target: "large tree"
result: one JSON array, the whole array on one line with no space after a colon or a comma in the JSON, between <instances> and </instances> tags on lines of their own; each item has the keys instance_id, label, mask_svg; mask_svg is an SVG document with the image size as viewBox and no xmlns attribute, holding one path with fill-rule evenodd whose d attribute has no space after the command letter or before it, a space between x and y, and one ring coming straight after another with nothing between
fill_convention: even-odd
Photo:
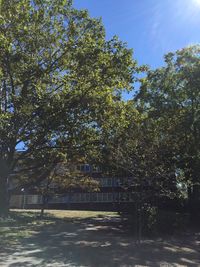
<instances>
[{"instance_id":1,"label":"large tree","mask_svg":"<svg viewBox=\"0 0 200 267\"><path fill-rule=\"evenodd\" d=\"M124 88L130 90L133 80L133 75L136 70L136 63L132 58L132 51L126 48L126 45L119 41L117 36L106 42L104 28L100 19L93 19L89 17L87 11L74 9L70 0L41 0L2 0L0 6L0 84L1 88L0 95L0 216L8 213L8 188L10 175L21 160L34 158L39 152L44 158L46 151L59 151L58 158L62 158L63 154L69 158L79 154L77 151L82 150L84 146L88 147L98 141L98 135L108 109L113 106ZM24 150L17 154L17 147L23 145Z\"/></svg>"},{"instance_id":2,"label":"large tree","mask_svg":"<svg viewBox=\"0 0 200 267\"><path fill-rule=\"evenodd\" d=\"M188 187L189 208L192 220L196 220L197 215L200 215L198 209L200 198L200 46L196 45L179 50L174 53L170 53L165 56L165 66L148 72L147 78L143 80L143 84L139 93L138 98L140 109L148 114L148 120L152 121L158 134L158 138L160 141L160 146L167 152L164 156L164 163L169 158L177 178L182 177L181 181L177 180L177 185Z\"/></svg>"}]
</instances>

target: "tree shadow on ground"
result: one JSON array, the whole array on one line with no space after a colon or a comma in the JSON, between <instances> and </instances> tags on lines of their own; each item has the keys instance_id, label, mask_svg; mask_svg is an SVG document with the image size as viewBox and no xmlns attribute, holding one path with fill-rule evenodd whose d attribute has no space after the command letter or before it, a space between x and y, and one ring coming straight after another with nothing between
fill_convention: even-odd
<instances>
[{"instance_id":1,"label":"tree shadow on ground","mask_svg":"<svg viewBox=\"0 0 200 267\"><path fill-rule=\"evenodd\" d=\"M198 246L200 245L200 237L197 233L190 235L185 234L182 237L170 238L163 240L159 239L145 240L138 244L127 228L122 225L120 220L116 218L113 221L111 217L102 217L90 219L76 219L70 220L48 217L41 223L38 219L35 224L31 224L31 218L27 219L26 223L21 222L20 227L28 229L31 234L20 237L18 242L0 249L0 266L18 267L49 266L86 266L90 267L107 266L134 266L138 265L149 266L200 266L200 251Z\"/></svg>"}]
</instances>

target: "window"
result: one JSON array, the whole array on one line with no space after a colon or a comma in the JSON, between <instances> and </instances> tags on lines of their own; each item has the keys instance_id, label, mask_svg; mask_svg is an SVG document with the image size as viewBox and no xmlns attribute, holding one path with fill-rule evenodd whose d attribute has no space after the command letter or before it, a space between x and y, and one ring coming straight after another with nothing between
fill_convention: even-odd
<instances>
[{"instance_id":1,"label":"window","mask_svg":"<svg viewBox=\"0 0 200 267\"><path fill-rule=\"evenodd\" d=\"M29 204L37 204L41 203L41 196L37 195L27 195L26 198L26 203Z\"/></svg>"},{"instance_id":2,"label":"window","mask_svg":"<svg viewBox=\"0 0 200 267\"><path fill-rule=\"evenodd\" d=\"M86 193L86 202L90 202L90 193Z\"/></svg>"},{"instance_id":3,"label":"window","mask_svg":"<svg viewBox=\"0 0 200 267\"><path fill-rule=\"evenodd\" d=\"M72 202L78 202L79 198L79 195L75 193L73 194L72 195Z\"/></svg>"},{"instance_id":4,"label":"window","mask_svg":"<svg viewBox=\"0 0 200 267\"><path fill-rule=\"evenodd\" d=\"M113 201L118 202L119 202L119 193L114 193L113 196Z\"/></svg>"},{"instance_id":5,"label":"window","mask_svg":"<svg viewBox=\"0 0 200 267\"><path fill-rule=\"evenodd\" d=\"M86 164L85 163L84 170L86 172L90 172L90 165Z\"/></svg>"},{"instance_id":6,"label":"window","mask_svg":"<svg viewBox=\"0 0 200 267\"><path fill-rule=\"evenodd\" d=\"M113 180L113 186L115 187L119 186L119 178L114 177Z\"/></svg>"},{"instance_id":7,"label":"window","mask_svg":"<svg viewBox=\"0 0 200 267\"><path fill-rule=\"evenodd\" d=\"M80 202L85 202L86 198L85 193L81 193L80 196Z\"/></svg>"},{"instance_id":8,"label":"window","mask_svg":"<svg viewBox=\"0 0 200 267\"><path fill-rule=\"evenodd\" d=\"M85 173L90 172L91 169L89 164L80 164L82 165L77 165L76 168L76 170L82 172L87 172Z\"/></svg>"},{"instance_id":9,"label":"window","mask_svg":"<svg viewBox=\"0 0 200 267\"><path fill-rule=\"evenodd\" d=\"M92 193L91 196L91 200L92 202L96 202L97 200L97 193Z\"/></svg>"},{"instance_id":10,"label":"window","mask_svg":"<svg viewBox=\"0 0 200 267\"><path fill-rule=\"evenodd\" d=\"M108 193L108 202L112 202L113 200L113 193Z\"/></svg>"},{"instance_id":11,"label":"window","mask_svg":"<svg viewBox=\"0 0 200 267\"><path fill-rule=\"evenodd\" d=\"M103 202L107 202L107 193L103 193L102 192L103 196L102 198Z\"/></svg>"},{"instance_id":12,"label":"window","mask_svg":"<svg viewBox=\"0 0 200 267\"><path fill-rule=\"evenodd\" d=\"M93 165L92 167L92 171L95 173L97 173L101 172L101 170L99 166Z\"/></svg>"},{"instance_id":13,"label":"window","mask_svg":"<svg viewBox=\"0 0 200 267\"><path fill-rule=\"evenodd\" d=\"M95 193L73 193L71 197L71 201L70 202L74 203L78 203L89 202L92 200L90 199L94 199L91 201L96 201L95 198L95 196L92 197L91 194L97 194ZM67 199L66 195L65 197L65 201Z\"/></svg>"},{"instance_id":14,"label":"window","mask_svg":"<svg viewBox=\"0 0 200 267\"><path fill-rule=\"evenodd\" d=\"M104 187L112 187L113 182L112 184L112 178L102 178L101 181L101 185Z\"/></svg>"},{"instance_id":15,"label":"window","mask_svg":"<svg viewBox=\"0 0 200 267\"><path fill-rule=\"evenodd\" d=\"M112 178L108 178L107 181L107 185L108 187L112 187Z\"/></svg>"},{"instance_id":16,"label":"window","mask_svg":"<svg viewBox=\"0 0 200 267\"><path fill-rule=\"evenodd\" d=\"M69 203L70 201L70 195L68 194L64 196L63 199L64 203Z\"/></svg>"},{"instance_id":17,"label":"window","mask_svg":"<svg viewBox=\"0 0 200 267\"><path fill-rule=\"evenodd\" d=\"M54 196L50 199L49 200L48 202L51 203L65 203L66 202L66 198L60 195L56 195Z\"/></svg>"},{"instance_id":18,"label":"window","mask_svg":"<svg viewBox=\"0 0 200 267\"><path fill-rule=\"evenodd\" d=\"M107 187L108 183L108 178L102 178L102 186Z\"/></svg>"},{"instance_id":19,"label":"window","mask_svg":"<svg viewBox=\"0 0 200 267\"><path fill-rule=\"evenodd\" d=\"M103 201L103 197L102 193L97 193L97 200L98 202L102 202Z\"/></svg>"}]
</instances>

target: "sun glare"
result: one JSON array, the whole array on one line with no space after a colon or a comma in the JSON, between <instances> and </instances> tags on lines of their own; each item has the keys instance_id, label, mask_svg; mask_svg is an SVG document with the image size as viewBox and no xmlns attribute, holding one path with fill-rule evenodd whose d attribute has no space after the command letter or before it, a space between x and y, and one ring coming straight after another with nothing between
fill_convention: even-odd
<instances>
[{"instance_id":1,"label":"sun glare","mask_svg":"<svg viewBox=\"0 0 200 267\"><path fill-rule=\"evenodd\" d=\"M200 7L200 0L193 0L194 4Z\"/></svg>"}]
</instances>

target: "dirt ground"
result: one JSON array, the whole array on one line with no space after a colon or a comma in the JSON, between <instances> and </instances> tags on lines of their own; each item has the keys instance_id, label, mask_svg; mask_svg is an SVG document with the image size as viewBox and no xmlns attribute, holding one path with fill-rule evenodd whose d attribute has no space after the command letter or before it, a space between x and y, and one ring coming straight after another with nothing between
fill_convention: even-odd
<instances>
[{"instance_id":1,"label":"dirt ground","mask_svg":"<svg viewBox=\"0 0 200 267\"><path fill-rule=\"evenodd\" d=\"M114 217L108 215L102 216L92 218L66 219L51 218L42 222L40 220L30 221L31 220L21 221L17 226L9 225L1 225L0 238L0 267L31 267L35 266L44 267L73 267L77 266L86 267L96 267L100 266L104 267L153 266L151 267L163 266L200 266L200 233L185 233L178 237L170 237L163 239L143 239L140 245L135 239L133 235L125 228L121 224L120 218ZM16 233L17 237L12 238L12 233Z\"/></svg>"}]
</instances>

